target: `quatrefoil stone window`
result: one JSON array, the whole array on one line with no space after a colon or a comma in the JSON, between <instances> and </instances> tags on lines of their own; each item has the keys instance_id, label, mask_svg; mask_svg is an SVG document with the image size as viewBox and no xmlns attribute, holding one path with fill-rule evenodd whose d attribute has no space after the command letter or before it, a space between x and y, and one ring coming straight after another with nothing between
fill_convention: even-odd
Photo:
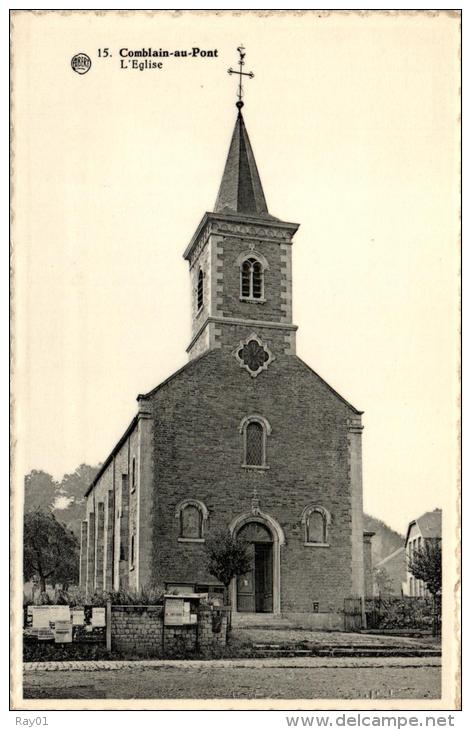
<instances>
[{"instance_id":1,"label":"quatrefoil stone window","mask_svg":"<svg viewBox=\"0 0 471 730\"><path fill-rule=\"evenodd\" d=\"M256 377L262 370L266 370L268 366L274 359L274 357L269 349L256 334L252 334L245 341L241 341L234 352L234 354L241 367L245 368L252 377Z\"/></svg>"}]
</instances>

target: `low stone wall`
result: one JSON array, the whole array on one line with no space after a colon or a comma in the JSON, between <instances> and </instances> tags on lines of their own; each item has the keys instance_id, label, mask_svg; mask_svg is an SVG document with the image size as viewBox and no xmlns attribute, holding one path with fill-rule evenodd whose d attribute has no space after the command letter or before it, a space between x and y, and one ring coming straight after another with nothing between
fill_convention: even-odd
<instances>
[{"instance_id":1,"label":"low stone wall","mask_svg":"<svg viewBox=\"0 0 471 730\"><path fill-rule=\"evenodd\" d=\"M186 625L182 626L164 626L164 657L181 657L190 655L196 652L197 648L197 625Z\"/></svg>"},{"instance_id":2,"label":"low stone wall","mask_svg":"<svg viewBox=\"0 0 471 730\"><path fill-rule=\"evenodd\" d=\"M164 626L164 610L162 606L112 605L109 612L111 617L110 622L109 640L111 645L111 651L157 657L187 656L198 651L205 653L226 645L229 608L215 607L203 605L198 607L197 624L178 626Z\"/></svg>"},{"instance_id":3,"label":"low stone wall","mask_svg":"<svg viewBox=\"0 0 471 730\"><path fill-rule=\"evenodd\" d=\"M111 605L111 651L140 654L150 656L161 657L163 653L163 606Z\"/></svg>"},{"instance_id":4,"label":"low stone wall","mask_svg":"<svg viewBox=\"0 0 471 730\"><path fill-rule=\"evenodd\" d=\"M198 608L198 649L203 652L210 651L216 648L225 646L227 642L227 637L228 623L230 608L224 607L212 607L203 605Z\"/></svg>"}]
</instances>

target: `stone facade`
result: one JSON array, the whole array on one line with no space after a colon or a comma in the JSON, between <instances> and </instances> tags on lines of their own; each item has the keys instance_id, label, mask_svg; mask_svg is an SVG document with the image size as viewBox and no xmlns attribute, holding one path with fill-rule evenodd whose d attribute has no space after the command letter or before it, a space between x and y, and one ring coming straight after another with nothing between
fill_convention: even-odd
<instances>
[{"instance_id":1,"label":"stone facade","mask_svg":"<svg viewBox=\"0 0 471 730\"><path fill-rule=\"evenodd\" d=\"M374 595L380 595L382 594L398 596L405 594L405 589L407 584L406 577L407 566L406 551L404 547L400 547L374 566L375 577L374 586Z\"/></svg>"},{"instance_id":2,"label":"stone facade","mask_svg":"<svg viewBox=\"0 0 471 730\"><path fill-rule=\"evenodd\" d=\"M205 567L204 540L216 528L230 529L234 534L252 521L263 526L271 537L271 557L267 609L275 614L316 615L315 625L335 626L346 596L365 594L362 486L361 414L296 355L296 327L292 321L292 242L299 224L282 222L268 214L247 135L239 114L216 212L205 214L184 254L190 269L192 336L188 349L189 363L146 395L138 396L139 412L104 464L87 494L88 559L100 561L98 570L86 570L88 592L101 587L102 559L106 586L112 582L115 590L181 585L193 588L215 584ZM264 425L264 464L246 464L243 423L252 417ZM255 296L242 295L241 263L255 257L263 271L260 293ZM204 519L201 535L183 536L180 506L188 500L200 506ZM325 534L321 540L308 539L305 516L311 508L325 516ZM246 363L242 347L251 341L261 365L257 372ZM203 304L199 307L197 292L201 271L203 278ZM251 200L260 212L243 210L243 202ZM237 156L242 148L249 158L239 165ZM237 587L231 587L233 604L237 608ZM233 201L234 210L228 209L224 201Z\"/></svg>"}]
</instances>

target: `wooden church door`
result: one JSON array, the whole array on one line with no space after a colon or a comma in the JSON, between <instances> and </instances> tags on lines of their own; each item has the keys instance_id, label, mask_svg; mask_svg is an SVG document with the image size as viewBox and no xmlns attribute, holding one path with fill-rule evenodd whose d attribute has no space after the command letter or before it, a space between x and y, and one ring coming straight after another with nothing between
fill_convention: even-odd
<instances>
[{"instance_id":1,"label":"wooden church door","mask_svg":"<svg viewBox=\"0 0 471 730\"><path fill-rule=\"evenodd\" d=\"M272 543L259 543L255 545L255 610L258 612L271 612L273 609L273 571L272 548Z\"/></svg>"},{"instance_id":2,"label":"wooden church door","mask_svg":"<svg viewBox=\"0 0 471 730\"><path fill-rule=\"evenodd\" d=\"M253 522L243 527L239 533L240 537L249 543L248 549L251 559L251 568L248 572L237 579L237 610L241 612L272 612L273 608L273 551L272 538L268 530L262 524Z\"/></svg>"}]
</instances>

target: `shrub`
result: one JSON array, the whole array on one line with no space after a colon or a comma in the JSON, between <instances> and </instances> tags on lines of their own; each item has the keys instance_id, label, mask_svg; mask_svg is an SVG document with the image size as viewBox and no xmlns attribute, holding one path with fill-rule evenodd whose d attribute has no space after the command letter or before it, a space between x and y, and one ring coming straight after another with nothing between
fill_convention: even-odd
<instances>
[{"instance_id":1,"label":"shrub","mask_svg":"<svg viewBox=\"0 0 471 730\"><path fill-rule=\"evenodd\" d=\"M412 629L431 630L433 626L434 611L432 600L428 598L402 597L380 597L365 600L365 609L367 616L367 623L369 628L388 629Z\"/></svg>"},{"instance_id":2,"label":"shrub","mask_svg":"<svg viewBox=\"0 0 471 730\"><path fill-rule=\"evenodd\" d=\"M164 601L164 590L157 586L142 589L138 592L130 592L121 590L117 592L99 592L89 595L76 591L72 594L61 590L57 595L55 599L51 599L47 593L41 594L39 600L33 600L24 596L23 605L49 605L55 603L67 605L71 607L86 606L105 606L108 600L115 605L163 605Z\"/></svg>"}]
</instances>

